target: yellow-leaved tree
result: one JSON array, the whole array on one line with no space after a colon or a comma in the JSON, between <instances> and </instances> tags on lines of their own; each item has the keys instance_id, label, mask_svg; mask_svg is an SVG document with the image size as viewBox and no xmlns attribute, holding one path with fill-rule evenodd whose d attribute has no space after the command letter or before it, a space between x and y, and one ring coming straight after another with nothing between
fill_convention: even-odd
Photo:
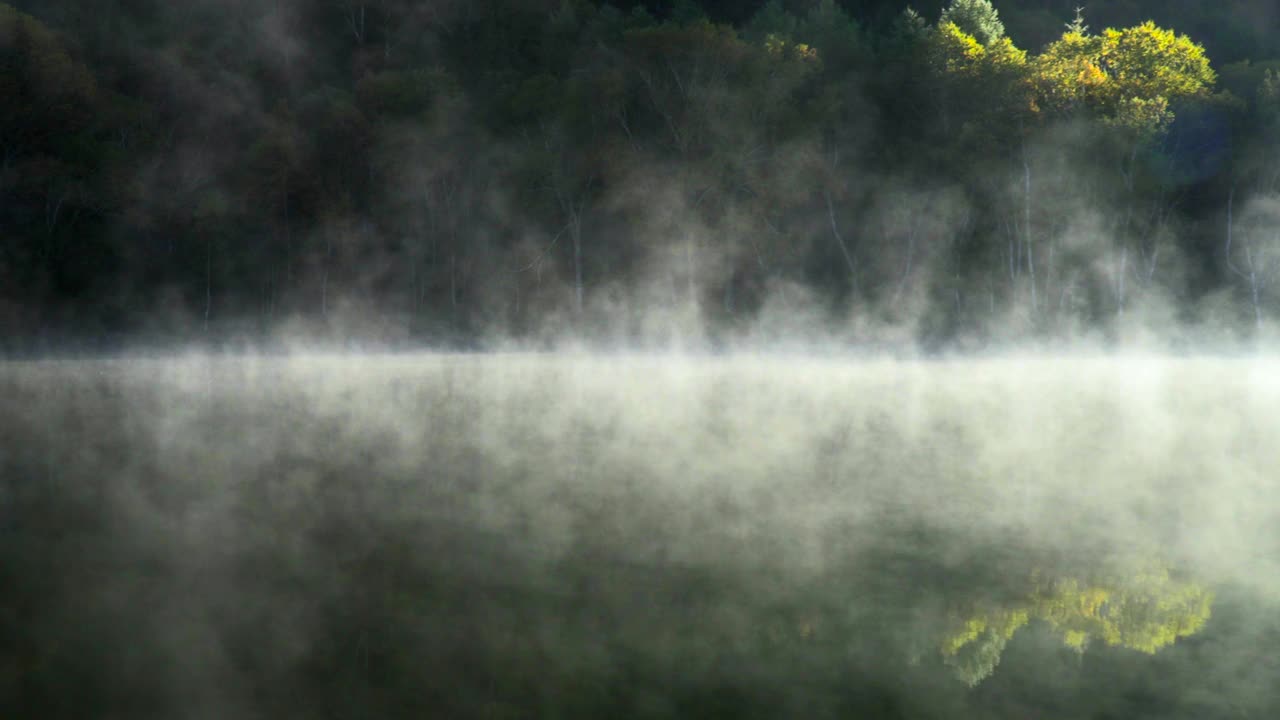
<instances>
[{"instance_id":1,"label":"yellow-leaved tree","mask_svg":"<svg viewBox=\"0 0 1280 720\"><path fill-rule=\"evenodd\" d=\"M970 614L953 618L953 626L938 645L944 662L965 682L975 686L993 672L1007 643L1020 628L1032 621L1043 622L1065 645L1081 652L1091 643L1122 647L1150 654L1200 630L1210 617L1213 593L1197 583L1179 580L1171 576L1167 569L1153 564L1130 576L1086 582L1072 577L1047 579L1037 576L1032 578L1031 589L1023 601L1010 606L978 608Z\"/></svg>"},{"instance_id":2,"label":"yellow-leaved tree","mask_svg":"<svg viewBox=\"0 0 1280 720\"><path fill-rule=\"evenodd\" d=\"M952 22L943 22L930 32L926 47L928 61L937 84L935 90L945 131L949 134L954 129L965 129L965 123L991 129L1004 122L1017 122L1028 104L1026 75L1028 64L1026 52L1016 47L1008 37L1000 36L984 44Z\"/></svg>"},{"instance_id":3,"label":"yellow-leaved tree","mask_svg":"<svg viewBox=\"0 0 1280 720\"><path fill-rule=\"evenodd\" d=\"M1147 22L1124 30L1108 29L1099 35L1093 35L1077 20L1060 39L1051 44L1032 61L1033 111L1048 119L1072 115L1084 112L1141 137L1150 137L1164 131L1173 119L1172 107L1179 101L1207 96L1217 78L1202 47L1186 37Z\"/></svg>"}]
</instances>

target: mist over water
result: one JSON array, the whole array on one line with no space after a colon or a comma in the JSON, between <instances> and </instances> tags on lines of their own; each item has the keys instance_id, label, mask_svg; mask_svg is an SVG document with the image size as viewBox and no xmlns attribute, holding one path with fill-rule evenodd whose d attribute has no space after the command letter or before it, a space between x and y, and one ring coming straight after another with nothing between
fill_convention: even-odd
<instances>
[{"instance_id":1,"label":"mist over water","mask_svg":"<svg viewBox=\"0 0 1280 720\"><path fill-rule=\"evenodd\" d=\"M788 717L1256 716L1280 702L1273 684L1280 641L1279 425L1280 367L1267 358L1198 359L1129 355L907 361L763 355L512 354L488 355L228 356L15 363L0 368L0 392L8 401L0 426L0 631L6 639L0 694L19 716L226 717Z\"/></svg>"},{"instance_id":2,"label":"mist over water","mask_svg":"<svg viewBox=\"0 0 1280 720\"><path fill-rule=\"evenodd\" d=\"M932 0L911 10L884 0L378 0L185 0L0 0L0 119L0 718L558 718L1280 718L1280 382L1280 334L1280 67L1275 2L1190 3Z\"/></svg>"}]
</instances>

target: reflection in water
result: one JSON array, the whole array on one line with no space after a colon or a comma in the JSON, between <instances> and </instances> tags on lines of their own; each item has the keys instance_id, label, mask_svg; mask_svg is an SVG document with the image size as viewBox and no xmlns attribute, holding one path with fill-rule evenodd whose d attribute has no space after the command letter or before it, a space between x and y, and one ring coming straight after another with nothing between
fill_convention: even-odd
<instances>
[{"instance_id":1,"label":"reflection in water","mask_svg":"<svg viewBox=\"0 0 1280 720\"><path fill-rule=\"evenodd\" d=\"M951 630L940 642L941 657L959 678L974 687L993 673L1008 642L1019 629L1033 621L1042 622L1068 647L1082 653L1093 641L1150 654L1200 630L1210 617L1213 594L1201 585L1172 577L1165 567L1153 567L1124 578L1088 581L1072 577L1048 578L1037 572L1030 578L1031 591L1017 603L974 608L967 616L955 616Z\"/></svg>"},{"instance_id":2,"label":"reflection in water","mask_svg":"<svg viewBox=\"0 0 1280 720\"><path fill-rule=\"evenodd\" d=\"M1280 422L1280 364L1015 361L894 364L758 360L572 359L551 356L57 363L0 367L0 463L0 705L3 717L210 717L815 718L1280 718Z\"/></svg>"}]
</instances>

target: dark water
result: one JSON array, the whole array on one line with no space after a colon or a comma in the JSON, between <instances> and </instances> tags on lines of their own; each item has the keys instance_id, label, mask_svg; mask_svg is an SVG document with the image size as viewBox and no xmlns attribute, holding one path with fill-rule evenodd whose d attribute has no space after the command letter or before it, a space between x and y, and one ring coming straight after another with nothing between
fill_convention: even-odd
<instances>
[{"instance_id":1,"label":"dark water","mask_svg":"<svg viewBox=\"0 0 1280 720\"><path fill-rule=\"evenodd\" d=\"M844 363L832 360L422 356L393 358L203 359L14 364L0 370L0 707L4 717L221 718L554 717L1089 717L1271 717L1280 704L1280 591L1278 367L1262 361L1031 358L947 363Z\"/></svg>"}]
</instances>

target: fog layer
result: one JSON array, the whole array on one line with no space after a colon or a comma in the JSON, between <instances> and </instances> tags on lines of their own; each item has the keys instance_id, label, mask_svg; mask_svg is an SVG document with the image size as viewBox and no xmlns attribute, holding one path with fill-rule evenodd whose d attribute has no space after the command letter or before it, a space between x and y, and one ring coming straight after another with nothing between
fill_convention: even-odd
<instances>
[{"instance_id":1,"label":"fog layer","mask_svg":"<svg viewBox=\"0 0 1280 720\"><path fill-rule=\"evenodd\" d=\"M19 712L44 707L46 717L118 713L131 717L390 717L747 716L1014 717L1031 709L1175 716L1273 708L1280 570L1276 466L1280 468L1280 369L1271 361L1118 356L903 362L764 356L513 355L258 358L212 357L6 365L0 371L0 393L9 400L0 427L1 630L12 648L0 670L0 693ZM1071 611L1099 627L1132 621L1167 630L1167 641L1149 647L1046 611L1054 597L1069 605L1077 593L1094 604ZM1196 622L1167 619L1177 602L1204 616ZM995 627L1020 611L1027 616L1000 641Z\"/></svg>"}]
</instances>

